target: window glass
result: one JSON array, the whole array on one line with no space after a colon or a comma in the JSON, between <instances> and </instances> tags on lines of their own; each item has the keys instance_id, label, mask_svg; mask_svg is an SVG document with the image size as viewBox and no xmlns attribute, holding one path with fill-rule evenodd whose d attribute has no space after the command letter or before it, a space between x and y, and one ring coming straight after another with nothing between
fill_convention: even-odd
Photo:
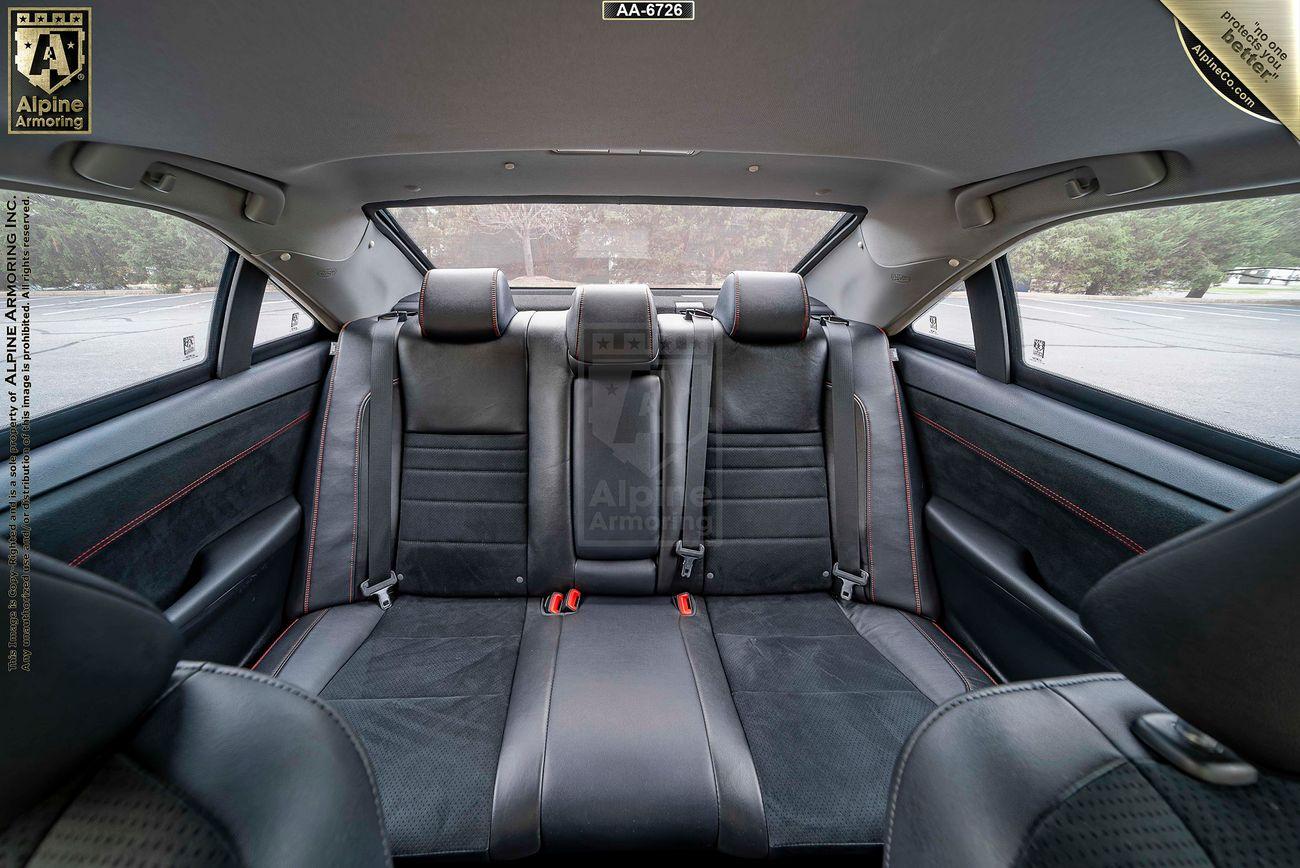
<instances>
[{"instance_id":1,"label":"window glass","mask_svg":"<svg viewBox=\"0 0 1300 868\"><path fill-rule=\"evenodd\" d=\"M214 300L228 249L210 233L180 218L137 207L29 193L0 191L6 203L29 203L28 224L30 235L31 415L35 417L202 363L206 360Z\"/></svg>"},{"instance_id":2,"label":"window glass","mask_svg":"<svg viewBox=\"0 0 1300 868\"><path fill-rule=\"evenodd\" d=\"M948 341L974 349L973 331L970 311L964 282L960 282L912 323L911 327L914 332Z\"/></svg>"},{"instance_id":3,"label":"window glass","mask_svg":"<svg viewBox=\"0 0 1300 868\"><path fill-rule=\"evenodd\" d=\"M1168 207L1085 218L1047 230L1016 247L1008 257L1015 285L1024 364L1300 453L1300 195L1285 196Z\"/></svg>"},{"instance_id":4,"label":"window glass","mask_svg":"<svg viewBox=\"0 0 1300 868\"><path fill-rule=\"evenodd\" d=\"M394 207L390 213L434 264L455 267L490 266L504 268L512 286L571 287L581 283L635 282L674 288L715 287L733 270L789 271L845 216L843 211L739 206L648 204L576 204L531 202Z\"/></svg>"},{"instance_id":5,"label":"window glass","mask_svg":"<svg viewBox=\"0 0 1300 868\"><path fill-rule=\"evenodd\" d=\"M254 347L280 338L310 330L315 326L314 319L295 302L286 295L281 287L270 281L267 285L260 311L254 339Z\"/></svg>"}]
</instances>

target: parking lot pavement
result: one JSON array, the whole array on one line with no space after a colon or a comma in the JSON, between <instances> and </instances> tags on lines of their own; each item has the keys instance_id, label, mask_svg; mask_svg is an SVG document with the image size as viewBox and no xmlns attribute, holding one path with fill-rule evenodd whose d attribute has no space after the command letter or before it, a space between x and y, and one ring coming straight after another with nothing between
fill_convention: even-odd
<instances>
[{"instance_id":1,"label":"parking lot pavement","mask_svg":"<svg viewBox=\"0 0 1300 868\"><path fill-rule=\"evenodd\" d=\"M213 290L186 294L37 296L31 302L33 370L32 417L203 362L206 357L214 296ZM280 293L269 291L263 303L264 316L297 308Z\"/></svg>"},{"instance_id":2,"label":"parking lot pavement","mask_svg":"<svg viewBox=\"0 0 1300 868\"><path fill-rule=\"evenodd\" d=\"M1264 303L1259 301L1131 300L1117 298L1053 297L1037 294L1018 295L1025 361L1034 366L1224 428L1300 451L1300 303ZM966 304L965 299L953 295L939 309L951 313ZM1035 356L1036 341L1041 341L1040 356Z\"/></svg>"},{"instance_id":3,"label":"parking lot pavement","mask_svg":"<svg viewBox=\"0 0 1300 868\"><path fill-rule=\"evenodd\" d=\"M1300 302L1279 304L1247 301L1135 300L1030 294L1019 296L1026 361L1035 366L1206 422L1300 450ZM123 296L37 297L32 300L34 416L199 363L205 358L214 292ZM935 308L945 322L945 335L969 338L969 318L963 297L954 294ZM263 303L269 317L297 309L282 293L271 290ZM1041 358L1034 356L1035 341L1043 341Z\"/></svg>"}]
</instances>

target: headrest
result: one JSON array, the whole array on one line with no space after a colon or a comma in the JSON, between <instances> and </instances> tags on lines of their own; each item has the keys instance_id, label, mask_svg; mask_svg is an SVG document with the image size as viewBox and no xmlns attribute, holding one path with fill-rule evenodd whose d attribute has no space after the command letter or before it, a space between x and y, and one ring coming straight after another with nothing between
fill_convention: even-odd
<instances>
[{"instance_id":1,"label":"headrest","mask_svg":"<svg viewBox=\"0 0 1300 868\"><path fill-rule=\"evenodd\" d=\"M1085 596L1081 608L1082 621L1107 656L1120 671L1182 718L1263 767L1300 774L1300 677L1300 642L1296 641L1295 626L1300 620L1300 542L1295 531L1300 525L1300 480L1299 476L1259 503L1183 534L1114 569Z\"/></svg>"},{"instance_id":2,"label":"headrest","mask_svg":"<svg viewBox=\"0 0 1300 868\"><path fill-rule=\"evenodd\" d=\"M507 280L499 268L467 268L457 269L439 268L426 271L419 295L418 317L422 336L431 339L456 342L476 342L496 339L503 335L516 312Z\"/></svg>"},{"instance_id":3,"label":"headrest","mask_svg":"<svg viewBox=\"0 0 1300 868\"><path fill-rule=\"evenodd\" d=\"M180 634L154 606L123 587L34 552L31 556L31 671L21 671L23 650L18 649L20 670L4 673L5 713L0 724L0 777L7 785L0 789L0 829L62 785L127 729L165 689L182 647ZM10 568L22 570L22 552L15 552L18 566ZM0 543L0 549L8 560L10 547Z\"/></svg>"},{"instance_id":4,"label":"headrest","mask_svg":"<svg viewBox=\"0 0 1300 868\"><path fill-rule=\"evenodd\" d=\"M634 370L649 368L657 362L660 344L658 323L653 299L649 287L641 284L621 285L581 285L576 288L566 323L568 353L572 364L579 368L595 367Z\"/></svg>"},{"instance_id":5,"label":"headrest","mask_svg":"<svg viewBox=\"0 0 1300 868\"><path fill-rule=\"evenodd\" d=\"M737 271L728 275L722 285L713 313L723 329L736 341L757 343L781 343L802 341L807 335L810 315L810 303L803 277L797 273L781 272Z\"/></svg>"}]
</instances>

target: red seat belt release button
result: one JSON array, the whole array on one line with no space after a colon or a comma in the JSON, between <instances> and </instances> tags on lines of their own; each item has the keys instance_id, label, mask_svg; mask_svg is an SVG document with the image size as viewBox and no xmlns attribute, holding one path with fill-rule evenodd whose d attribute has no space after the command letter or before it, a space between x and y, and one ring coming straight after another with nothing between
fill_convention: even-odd
<instances>
[{"instance_id":1,"label":"red seat belt release button","mask_svg":"<svg viewBox=\"0 0 1300 868\"><path fill-rule=\"evenodd\" d=\"M681 615L685 617L694 616L695 610L692 595L686 591L675 596L674 600L676 607Z\"/></svg>"},{"instance_id":2,"label":"red seat belt release button","mask_svg":"<svg viewBox=\"0 0 1300 868\"><path fill-rule=\"evenodd\" d=\"M569 612L577 612L581 601L581 593L579 589L575 588L571 588L566 594L564 598L564 607Z\"/></svg>"},{"instance_id":3,"label":"red seat belt release button","mask_svg":"<svg viewBox=\"0 0 1300 868\"><path fill-rule=\"evenodd\" d=\"M544 611L548 614L557 615L562 613L564 602L564 597L560 592L555 592L549 595L544 605Z\"/></svg>"}]
</instances>

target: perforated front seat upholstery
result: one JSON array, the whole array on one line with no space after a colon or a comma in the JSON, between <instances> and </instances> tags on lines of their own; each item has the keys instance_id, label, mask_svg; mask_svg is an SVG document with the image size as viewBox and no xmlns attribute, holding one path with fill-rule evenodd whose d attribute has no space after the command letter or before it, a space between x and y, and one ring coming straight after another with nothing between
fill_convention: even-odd
<instances>
[{"instance_id":1,"label":"perforated front seat upholstery","mask_svg":"<svg viewBox=\"0 0 1300 868\"><path fill-rule=\"evenodd\" d=\"M1086 626L1121 672L1005 685L961 696L936 709L909 740L895 772L886 857L894 866L1300 865L1300 653L1294 626L1300 616L1300 550L1294 534L1300 523L1300 478L1256 505L1171 540L1111 572L1084 598L1081 615ZM1182 771L1160 757L1134 726L1148 714L1168 714L1166 708L1256 766L1258 780L1234 785L1214 783Z\"/></svg>"},{"instance_id":2,"label":"perforated front seat upholstery","mask_svg":"<svg viewBox=\"0 0 1300 868\"><path fill-rule=\"evenodd\" d=\"M375 784L357 739L336 712L296 687L243 669L177 661L180 635L154 606L120 586L33 553L31 596L33 651L31 671L5 673L0 748L0 865L143 864L275 866L296 865L382 866L390 864Z\"/></svg>"}]
</instances>

